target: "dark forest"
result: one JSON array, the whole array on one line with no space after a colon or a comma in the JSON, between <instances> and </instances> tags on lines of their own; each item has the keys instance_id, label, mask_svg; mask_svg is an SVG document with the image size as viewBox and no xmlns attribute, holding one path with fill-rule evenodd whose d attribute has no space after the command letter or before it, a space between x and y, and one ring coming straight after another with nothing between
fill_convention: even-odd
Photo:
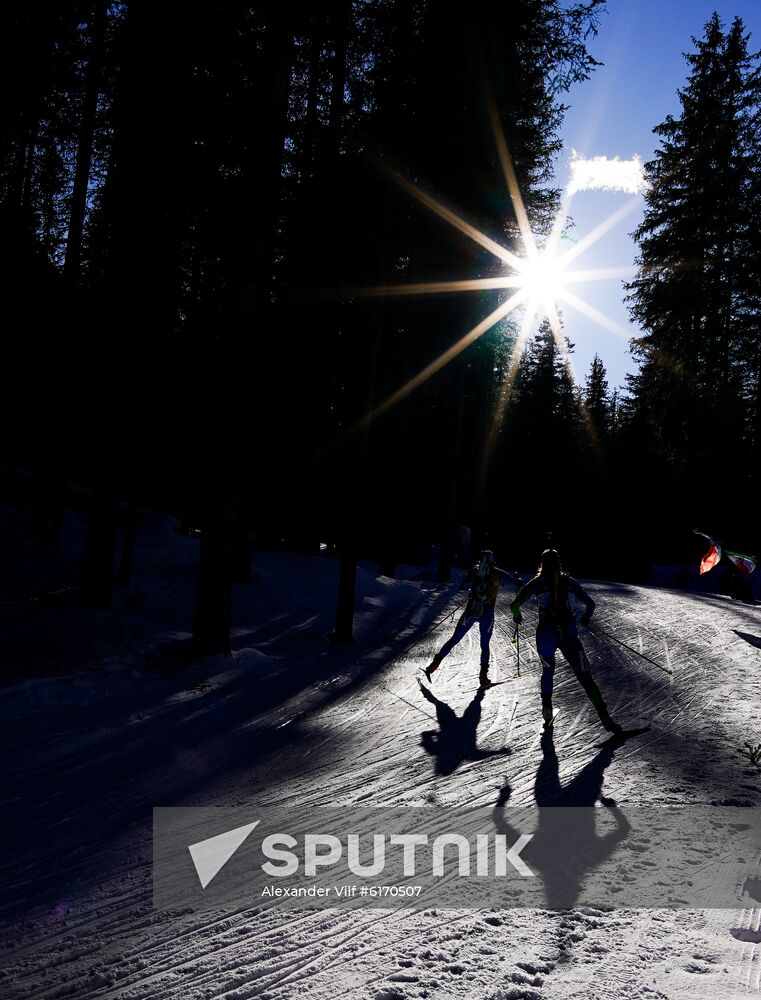
<instances>
[{"instance_id":1,"label":"dark forest","mask_svg":"<svg viewBox=\"0 0 761 1000\"><path fill-rule=\"evenodd\" d=\"M574 382L566 359L574 350L544 323L514 357L521 318L509 314L438 368L436 362L506 299L507 290L407 295L390 286L499 277L505 265L423 203L429 196L518 256L525 250L499 144L503 139L533 233L546 239L561 201L553 171L566 95L596 71L591 47L605 3L477 0L455 24L445 5L419 0L340 0L322 4L50 0L5 11L0 68L4 98L0 130L0 252L4 337L2 501L28 511L30 532L56 545L63 509L75 505L88 520L78 599L108 607L115 582L127 582L140 509L167 511L200 543L194 638L197 653L224 652L229 641L230 587L251 574L252 553L268 549L335 553L341 562L337 636L350 637L356 559L372 560L389 577L399 563L426 563L437 545L439 580L449 579L458 527L465 524L508 568L531 569L549 537L578 576L645 582L651 564L695 563L702 551L694 527L727 538L746 553L761 550L757 511L761 474L761 160L758 153L760 78L742 22L710 21L689 51L679 117L653 123L661 146L647 170L646 212L637 232L638 273L621 291L642 334L631 343L636 369L625 386L610 386L602 357Z\"/></svg>"}]
</instances>

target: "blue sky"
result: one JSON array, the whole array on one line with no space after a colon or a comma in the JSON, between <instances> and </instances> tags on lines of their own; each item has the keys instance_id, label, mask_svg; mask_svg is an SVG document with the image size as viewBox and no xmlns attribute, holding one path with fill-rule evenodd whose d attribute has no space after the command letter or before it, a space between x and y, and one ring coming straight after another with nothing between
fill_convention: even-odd
<instances>
[{"instance_id":1,"label":"blue sky","mask_svg":"<svg viewBox=\"0 0 761 1000\"><path fill-rule=\"evenodd\" d=\"M609 13L602 15L598 37L588 44L592 54L606 65L599 67L590 80L575 86L564 100L570 106L561 133L565 147L556 165L556 183L566 186L572 149L584 157L603 156L628 159L637 154L645 161L652 157L658 142L651 129L669 114L679 115L677 89L685 84L688 66L681 53L694 50L690 36L702 37L705 23L716 9L726 25L739 15L751 33L751 51L761 49L761 0L735 0L731 2L704 2L700 0L608 0ZM575 345L574 365L580 380L585 376L594 353L600 353L608 370L611 388L623 384L626 372L633 370L627 342L566 306L563 310L566 333ZM631 212L573 264L581 268L632 266L635 248L629 235L642 218L644 203L638 196ZM569 210L575 224L574 235L578 239L631 199L631 195L610 191L579 191L573 197ZM629 322L620 280L605 281L572 286L574 292L635 335L637 331Z\"/></svg>"}]
</instances>

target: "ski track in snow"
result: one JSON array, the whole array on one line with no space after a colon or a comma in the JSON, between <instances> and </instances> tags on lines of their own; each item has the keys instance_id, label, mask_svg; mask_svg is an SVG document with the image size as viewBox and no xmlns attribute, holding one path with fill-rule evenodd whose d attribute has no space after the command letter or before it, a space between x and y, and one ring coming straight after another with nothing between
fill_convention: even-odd
<instances>
[{"instance_id":1,"label":"ski track in snow","mask_svg":"<svg viewBox=\"0 0 761 1000\"><path fill-rule=\"evenodd\" d=\"M533 615L528 607L521 633L521 675L516 677L516 653L505 595L501 596L494 635L492 676L508 682L478 695L478 631L474 628L436 672L428 699L420 689L421 671L453 625L452 621L396 660L373 654L367 669L342 687L327 679L262 713L256 709L256 693L234 669L138 711L127 721L117 717L82 735L81 721L51 714L49 739L21 746L5 775L10 808L23 805L31 843L19 840L2 864L5 909L28 894L40 903L4 925L0 990L2 997L227 1000L348 997L387 1000L472 997L487 1000L740 998L761 992L761 910L611 910L582 906L569 910L298 910L274 901L231 912L165 912L151 909L150 808L154 805L285 805L300 809L331 805L449 804L454 805L531 805L540 757L539 664L532 640ZM756 732L760 653L734 630L761 635L761 610L708 596L592 583L599 625L658 662L671 661L671 677L601 636L583 635L591 666L613 715L629 727L651 723L652 731L617 748L604 774L603 793L621 804L760 803L761 775L749 769L736 750ZM606 736L565 661L558 655L554 704L559 710L554 741L564 785L593 760ZM473 699L482 699L476 743L442 747L433 697L461 717ZM63 874L66 890L40 884L38 863L42 842ZM67 820L72 794L77 799L76 831ZM59 779L45 780L52 767Z\"/></svg>"}]
</instances>

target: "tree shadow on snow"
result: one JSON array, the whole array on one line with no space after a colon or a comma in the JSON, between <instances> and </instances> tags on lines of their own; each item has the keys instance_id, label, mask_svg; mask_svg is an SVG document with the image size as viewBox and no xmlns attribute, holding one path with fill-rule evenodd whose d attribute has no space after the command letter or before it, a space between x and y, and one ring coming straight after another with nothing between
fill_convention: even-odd
<instances>
[{"instance_id":1,"label":"tree shadow on snow","mask_svg":"<svg viewBox=\"0 0 761 1000\"><path fill-rule=\"evenodd\" d=\"M421 683L420 689L427 701L434 705L439 730L426 730L421 735L421 744L425 750L435 758L435 773L442 776L451 775L464 761L476 761L499 755L506 755L510 753L509 749L487 750L479 749L476 742L478 725L480 724L485 688L480 688L462 716L458 717L451 707L439 699Z\"/></svg>"}]
</instances>

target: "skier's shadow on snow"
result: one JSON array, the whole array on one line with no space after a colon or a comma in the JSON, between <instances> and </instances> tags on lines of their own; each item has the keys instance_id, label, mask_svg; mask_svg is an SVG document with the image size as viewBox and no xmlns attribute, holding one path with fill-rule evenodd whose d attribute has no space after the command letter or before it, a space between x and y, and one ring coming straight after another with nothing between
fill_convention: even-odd
<instances>
[{"instance_id":1,"label":"skier's shadow on snow","mask_svg":"<svg viewBox=\"0 0 761 1000\"><path fill-rule=\"evenodd\" d=\"M439 730L428 730L421 733L421 744L425 750L435 758L435 773L442 776L451 775L464 761L476 761L499 755L510 754L510 749L486 750L479 749L476 742L478 727L480 723L485 689L480 688L462 716L458 717L450 706L436 697L425 685L420 684L421 691L426 699L435 707Z\"/></svg>"},{"instance_id":2,"label":"skier's shadow on snow","mask_svg":"<svg viewBox=\"0 0 761 1000\"><path fill-rule=\"evenodd\" d=\"M604 772L611 763L618 744L614 741L605 743L595 757L566 785L560 783L558 760L551 731L542 736L543 757L536 774L534 789L536 803L539 808L538 817L533 827L533 839L521 855L541 880L547 908L566 909L576 905L589 873L609 859L631 830L629 822L613 800L602 795ZM493 820L498 832L506 834L510 844L520 835L507 821L503 809L511 796L511 787L507 783L500 792L493 813ZM607 809L594 808L598 799ZM610 881L606 879L605 888L610 889Z\"/></svg>"}]
</instances>

